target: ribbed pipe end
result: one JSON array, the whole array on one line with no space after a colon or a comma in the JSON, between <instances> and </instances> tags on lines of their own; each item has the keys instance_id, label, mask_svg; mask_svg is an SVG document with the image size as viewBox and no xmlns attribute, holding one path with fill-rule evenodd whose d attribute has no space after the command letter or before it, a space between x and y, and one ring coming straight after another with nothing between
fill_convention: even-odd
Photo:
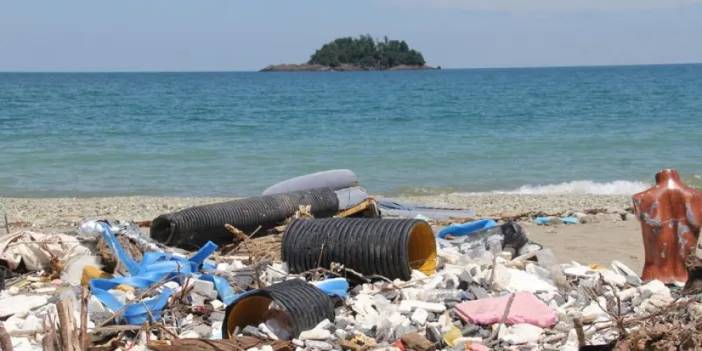
<instances>
[{"instance_id":1,"label":"ribbed pipe end","mask_svg":"<svg viewBox=\"0 0 702 351\"><path fill-rule=\"evenodd\" d=\"M329 268L332 262L336 262L367 275L381 275L391 279L410 280L412 268L431 276L436 270L437 260L436 243L433 231L426 221L407 219L328 218L330 219L298 219L291 223L284 234L282 246L282 256L293 273L301 273L319 267Z\"/></svg>"}]
</instances>

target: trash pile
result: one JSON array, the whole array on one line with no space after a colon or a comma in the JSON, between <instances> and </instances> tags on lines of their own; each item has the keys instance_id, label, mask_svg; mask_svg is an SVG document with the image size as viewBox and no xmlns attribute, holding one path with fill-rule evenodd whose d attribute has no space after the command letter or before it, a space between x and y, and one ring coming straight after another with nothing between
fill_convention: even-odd
<instances>
[{"instance_id":1,"label":"trash pile","mask_svg":"<svg viewBox=\"0 0 702 351\"><path fill-rule=\"evenodd\" d=\"M135 223L113 220L85 221L74 235L21 232L0 237L2 288L0 295L0 350L368 350L375 349L398 350L638 350L676 347L687 350L702 347L702 294L682 294L682 288L655 280L643 281L634 270L615 260L609 266L558 263L551 250L531 241L519 222L472 218L470 210L433 208L374 199L366 193L350 170L333 170L292 179L267 189L263 196L191 208L158 217L149 223L149 234Z\"/></svg>"}]
</instances>

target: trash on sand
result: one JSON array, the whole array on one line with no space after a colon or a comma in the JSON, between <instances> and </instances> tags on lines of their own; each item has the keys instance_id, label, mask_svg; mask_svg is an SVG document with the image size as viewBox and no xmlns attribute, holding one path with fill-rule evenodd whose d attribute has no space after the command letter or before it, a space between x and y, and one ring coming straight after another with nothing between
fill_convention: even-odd
<instances>
[{"instance_id":1,"label":"trash on sand","mask_svg":"<svg viewBox=\"0 0 702 351\"><path fill-rule=\"evenodd\" d=\"M134 303L125 304L109 291L122 285L127 285L141 289L148 289L155 285L170 280L181 279L190 274L197 273L204 264L205 259L217 249L216 245L210 242L205 245L189 259L160 252L150 252L144 253L142 261L138 264L126 253L113 234L109 225L104 224L102 236L119 259L127 268L130 274L129 276L105 279L97 278L90 280L89 285L94 296L108 308L116 313L123 311L120 319L129 324L141 324L149 320L158 321L161 317L161 312L166 305L172 293L171 289L165 287L151 298ZM218 290L219 296L225 303L235 298L230 286L223 278L210 275L203 275L199 278L213 281Z\"/></svg>"},{"instance_id":2,"label":"trash on sand","mask_svg":"<svg viewBox=\"0 0 702 351\"><path fill-rule=\"evenodd\" d=\"M496 226L497 224L494 220L490 219L483 219L476 221L468 222L461 224L453 224L444 228L439 232L437 236L443 239L450 235L455 236L469 235L476 232L491 228Z\"/></svg>"},{"instance_id":3,"label":"trash on sand","mask_svg":"<svg viewBox=\"0 0 702 351\"><path fill-rule=\"evenodd\" d=\"M234 339L217 340L201 339L184 339L162 340L153 340L148 342L148 348L157 351L180 351L184 350L201 351L241 350L265 350L267 346L273 351L291 351L295 349L288 341L265 341L258 338L247 336L241 336Z\"/></svg>"},{"instance_id":4,"label":"trash on sand","mask_svg":"<svg viewBox=\"0 0 702 351\"><path fill-rule=\"evenodd\" d=\"M344 299L348 296L349 284L347 280L343 278L333 278L317 282L313 282L312 284L329 296L336 296L340 298Z\"/></svg>"},{"instance_id":5,"label":"trash on sand","mask_svg":"<svg viewBox=\"0 0 702 351\"><path fill-rule=\"evenodd\" d=\"M554 216L539 216L534 219L534 222L539 225L550 225L562 223L563 224L579 224L579 219L575 216L558 217Z\"/></svg>"},{"instance_id":6,"label":"trash on sand","mask_svg":"<svg viewBox=\"0 0 702 351\"><path fill-rule=\"evenodd\" d=\"M532 344L537 343L544 331L542 328L531 324L519 323L509 327L501 328L497 338L509 344L517 345L522 344Z\"/></svg>"},{"instance_id":7,"label":"trash on sand","mask_svg":"<svg viewBox=\"0 0 702 351\"><path fill-rule=\"evenodd\" d=\"M4 261L10 270L16 270L21 264L29 271L48 271L52 269L52 264L62 267L64 263L78 257L87 256L91 255L91 251L87 247L83 246L75 236L60 234L46 234L28 231L22 231L20 232L0 237L0 260Z\"/></svg>"},{"instance_id":8,"label":"trash on sand","mask_svg":"<svg viewBox=\"0 0 702 351\"><path fill-rule=\"evenodd\" d=\"M526 323L545 328L550 327L556 324L558 320L556 312L545 304L531 293L525 292L519 292L505 296L464 302L457 305L455 309L458 315L465 320L472 323L484 324L500 323L505 315L504 323L509 324Z\"/></svg>"},{"instance_id":9,"label":"trash on sand","mask_svg":"<svg viewBox=\"0 0 702 351\"><path fill-rule=\"evenodd\" d=\"M330 268L333 261L342 264L361 273L370 275L377 274L390 279L398 278L404 280L410 280L412 269L416 269L428 275L435 273L437 263L435 238L432 230L426 221L403 219L385 219L334 218L330 219L297 219L288 226L283 236L282 251L283 259L288 265L292 273L300 273L319 267Z\"/></svg>"},{"instance_id":10,"label":"trash on sand","mask_svg":"<svg viewBox=\"0 0 702 351\"><path fill-rule=\"evenodd\" d=\"M665 169L658 172L655 177L656 185L640 193L633 195L633 201L636 217L641 221L641 228L644 240L645 261L642 274L642 280L658 279L665 283L686 282L688 277L685 261L694 251L699 235L702 222L702 191L689 187L682 182L679 174L676 170Z\"/></svg>"},{"instance_id":11,"label":"trash on sand","mask_svg":"<svg viewBox=\"0 0 702 351\"><path fill-rule=\"evenodd\" d=\"M407 348L411 350L422 351L432 351L436 349L435 345L424 336L416 332L412 332L404 335L401 338L403 345Z\"/></svg>"},{"instance_id":12,"label":"trash on sand","mask_svg":"<svg viewBox=\"0 0 702 351\"><path fill-rule=\"evenodd\" d=\"M291 216L282 220L288 230L276 227L251 238L233 226L223 226L231 239L241 239L211 255L217 246L206 241L190 247L200 247L199 252L188 252L153 242L134 223L91 221L82 224L75 238L90 251L66 262L62 272L8 271L5 290L0 291L0 319L15 350L41 350L44 344L59 350L62 339L73 345L80 342L80 349L169 350L300 350L443 349L470 350L509 349L578 350L580 344L609 346L642 345L649 349L701 349L702 295L670 288L657 279L644 283L633 270L616 261L609 266L594 264L560 263L550 249L528 241L523 227L518 222L506 222L468 235L437 238L433 230L461 220L436 221L426 214L423 220L371 219L376 204L372 196L339 213L342 197L349 205L365 196L364 191L340 183L341 188L327 191L336 205L332 214L357 218L313 219L314 206L297 207ZM93 290L76 285L81 280ZM533 218L534 213L515 218Z\"/></svg>"},{"instance_id":13,"label":"trash on sand","mask_svg":"<svg viewBox=\"0 0 702 351\"><path fill-rule=\"evenodd\" d=\"M492 244L493 250L497 249L498 252L505 248L511 248L516 253L529 242L523 227L512 220L498 226L494 220L482 220L477 222L464 223L463 228L466 232L464 233L459 229L448 227L441 230L438 235L439 238L444 239L459 240L459 242L474 245L474 249L479 249L479 245L488 249ZM494 248L499 243L500 248Z\"/></svg>"},{"instance_id":14,"label":"trash on sand","mask_svg":"<svg viewBox=\"0 0 702 351\"><path fill-rule=\"evenodd\" d=\"M31 295L27 296L21 295L10 296L4 295L0 297L0 318L4 318L19 313L25 313L37 307L45 305L49 302L50 295Z\"/></svg>"},{"instance_id":15,"label":"trash on sand","mask_svg":"<svg viewBox=\"0 0 702 351\"><path fill-rule=\"evenodd\" d=\"M334 306L331 299L318 288L302 280L294 279L272 285L266 288L249 291L243 294L227 307L221 334L226 338L234 338L247 326L254 326L265 325L279 340L289 340L297 336L303 331L314 328L318 323L325 319L334 320Z\"/></svg>"}]
</instances>

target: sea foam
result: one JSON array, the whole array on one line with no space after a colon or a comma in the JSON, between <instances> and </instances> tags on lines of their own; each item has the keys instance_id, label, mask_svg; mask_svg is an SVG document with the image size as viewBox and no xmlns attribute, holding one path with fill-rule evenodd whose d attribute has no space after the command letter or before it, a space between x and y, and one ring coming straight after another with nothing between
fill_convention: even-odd
<instances>
[{"instance_id":1,"label":"sea foam","mask_svg":"<svg viewBox=\"0 0 702 351\"><path fill-rule=\"evenodd\" d=\"M496 191L493 193L516 194L584 194L607 195L630 195L644 190L651 185L638 181L633 181L619 180L608 182L598 182L587 180L578 180L556 184L538 185L524 185L516 189L508 191Z\"/></svg>"}]
</instances>

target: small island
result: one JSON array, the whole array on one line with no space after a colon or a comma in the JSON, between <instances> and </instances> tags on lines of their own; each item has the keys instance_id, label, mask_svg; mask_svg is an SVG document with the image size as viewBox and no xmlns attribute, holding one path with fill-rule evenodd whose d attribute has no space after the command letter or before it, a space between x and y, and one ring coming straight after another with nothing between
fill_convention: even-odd
<instances>
[{"instance_id":1,"label":"small island","mask_svg":"<svg viewBox=\"0 0 702 351\"><path fill-rule=\"evenodd\" d=\"M433 67L427 66L422 54L418 51L410 48L404 40L390 40L386 37L381 41L377 41L369 35L362 35L357 38L349 37L339 38L324 45L313 54L307 63L299 64L286 64L270 65L262 69L261 72L322 71L365 71L388 70L413 70L434 69Z\"/></svg>"}]
</instances>

